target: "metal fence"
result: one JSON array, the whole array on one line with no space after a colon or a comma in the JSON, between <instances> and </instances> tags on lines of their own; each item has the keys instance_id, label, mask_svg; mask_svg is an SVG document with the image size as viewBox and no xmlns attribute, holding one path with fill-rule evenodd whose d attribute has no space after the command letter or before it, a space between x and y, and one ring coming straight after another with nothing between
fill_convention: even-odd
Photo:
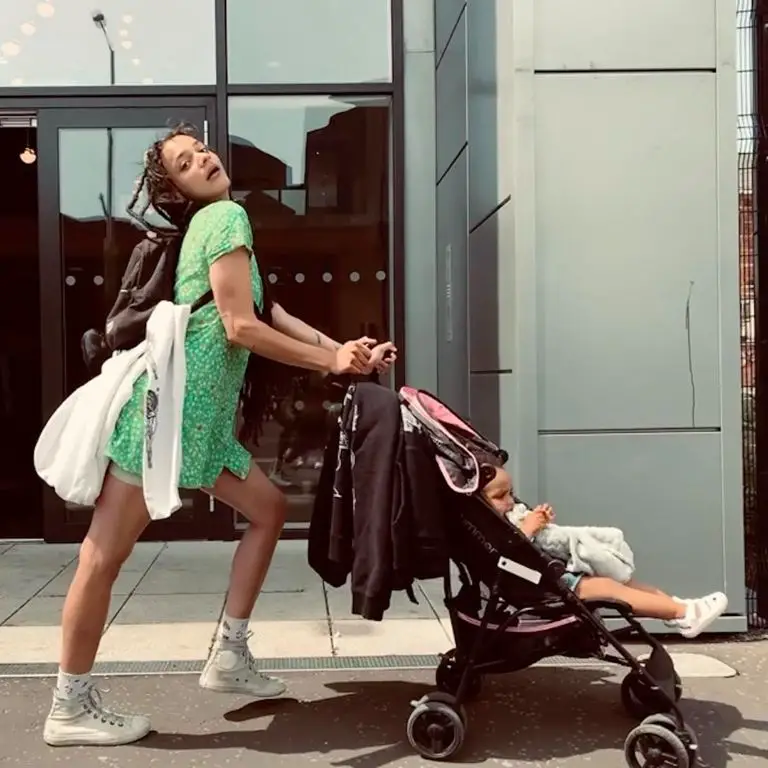
<instances>
[{"instance_id":1,"label":"metal fence","mask_svg":"<svg viewBox=\"0 0 768 768\"><path fill-rule=\"evenodd\" d=\"M768 328L767 323L761 323L758 285L761 233L767 231L763 223L768 220L768 197L760 192L766 181L763 169L768 159L765 128L767 115L763 108L767 61L764 51L765 24L768 20L768 0L738 0L737 15L738 53L737 59L739 88L738 101L739 181L739 238L741 321L744 488L747 612L751 628L768 629L768 521L761 513L760 500L768 500L768 467L761 466L768 442L766 399L768 376L768 359L761 361L756 353L762 339L760 328Z\"/></svg>"}]
</instances>

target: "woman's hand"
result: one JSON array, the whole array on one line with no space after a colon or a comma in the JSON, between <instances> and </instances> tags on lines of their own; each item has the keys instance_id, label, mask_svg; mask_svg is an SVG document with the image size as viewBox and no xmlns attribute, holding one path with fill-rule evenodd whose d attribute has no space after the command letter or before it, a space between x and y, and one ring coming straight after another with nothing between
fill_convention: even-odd
<instances>
[{"instance_id":1,"label":"woman's hand","mask_svg":"<svg viewBox=\"0 0 768 768\"><path fill-rule=\"evenodd\" d=\"M391 341L387 341L373 347L369 361L370 372L375 371L381 374L386 373L397 358L397 349Z\"/></svg>"},{"instance_id":2,"label":"woman's hand","mask_svg":"<svg viewBox=\"0 0 768 768\"><path fill-rule=\"evenodd\" d=\"M358 375L363 375L371 370L370 361L372 353L371 347L375 345L375 340L364 337L357 340L346 342L335 351L335 360L330 372L335 375L343 375L347 374Z\"/></svg>"}]
</instances>

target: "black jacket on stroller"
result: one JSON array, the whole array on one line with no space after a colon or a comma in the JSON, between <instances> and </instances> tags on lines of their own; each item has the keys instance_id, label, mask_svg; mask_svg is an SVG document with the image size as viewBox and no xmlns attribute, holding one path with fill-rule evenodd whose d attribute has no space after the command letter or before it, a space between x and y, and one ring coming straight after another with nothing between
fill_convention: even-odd
<instances>
[{"instance_id":1,"label":"black jacket on stroller","mask_svg":"<svg viewBox=\"0 0 768 768\"><path fill-rule=\"evenodd\" d=\"M392 591L406 590L413 601L413 580L441 578L449 564L440 499L443 482L431 451L431 443L419 434L420 428L393 390L371 383L361 383L348 387L338 422L327 445L310 527L308 549L309 564L325 582L335 587L343 586L351 573L352 613L379 622L389 607Z\"/></svg>"}]
</instances>

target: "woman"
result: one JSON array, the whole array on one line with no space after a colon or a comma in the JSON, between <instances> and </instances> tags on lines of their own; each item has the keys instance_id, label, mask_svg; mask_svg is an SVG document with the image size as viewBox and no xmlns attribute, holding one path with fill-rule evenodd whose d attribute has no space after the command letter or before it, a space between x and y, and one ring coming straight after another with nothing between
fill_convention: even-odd
<instances>
[{"instance_id":1,"label":"woman","mask_svg":"<svg viewBox=\"0 0 768 768\"><path fill-rule=\"evenodd\" d=\"M235 549L224 615L199 685L213 691L265 698L283 694L286 685L259 672L248 647L248 622L274 552L285 518L285 500L234 437L235 415L250 353L281 363L325 373L368 374L374 367L384 371L394 358L395 349L389 342L373 348L369 338L340 345L286 312L278 304L265 305L264 289L252 250L252 234L245 210L230 200L230 181L218 157L199 141L191 130L181 126L153 145L146 155L144 172L129 210L133 209L144 187L152 207L183 233L175 282L176 303L191 303L212 288L214 301L191 315L186 336L187 386L183 410L181 488L202 489L241 513L251 523ZM106 453L111 462L64 606L62 622L63 645L53 705L44 727L44 740L51 745L118 745L140 740L151 730L148 718L114 712L105 707L90 675L106 620L114 580L149 521L142 490L143 403L147 377L140 378L118 421ZM271 325L259 319L255 308L271 313Z\"/></svg>"}]
</instances>

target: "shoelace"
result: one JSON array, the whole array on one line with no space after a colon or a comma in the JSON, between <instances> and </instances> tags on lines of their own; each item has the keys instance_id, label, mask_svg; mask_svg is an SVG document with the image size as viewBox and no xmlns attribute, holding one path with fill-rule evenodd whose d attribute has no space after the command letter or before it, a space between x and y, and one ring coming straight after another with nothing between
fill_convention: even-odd
<instances>
[{"instance_id":1,"label":"shoelace","mask_svg":"<svg viewBox=\"0 0 768 768\"><path fill-rule=\"evenodd\" d=\"M128 717L109 710L103 704L102 693L96 686L92 686L84 695L84 699L83 703L86 711L93 718L111 726L124 727L128 719Z\"/></svg>"},{"instance_id":2,"label":"shoelace","mask_svg":"<svg viewBox=\"0 0 768 768\"><path fill-rule=\"evenodd\" d=\"M248 643L253 635L253 631L249 631L246 635L243 641L243 645L240 651L242 656L246 663L249 672L259 679L265 682L269 682L273 679L264 673L259 669L255 658L251 652Z\"/></svg>"}]
</instances>

